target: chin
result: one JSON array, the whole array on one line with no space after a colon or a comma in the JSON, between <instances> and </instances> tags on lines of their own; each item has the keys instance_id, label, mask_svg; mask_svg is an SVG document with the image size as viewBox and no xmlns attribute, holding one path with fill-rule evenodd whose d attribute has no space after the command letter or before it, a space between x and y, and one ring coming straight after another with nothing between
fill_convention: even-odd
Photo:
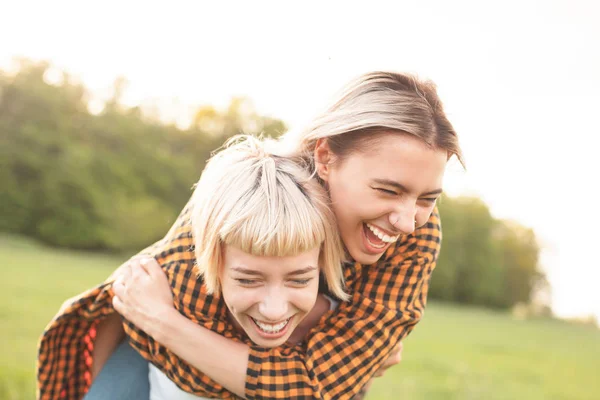
<instances>
[{"instance_id":1,"label":"chin","mask_svg":"<svg viewBox=\"0 0 600 400\"><path fill-rule=\"evenodd\" d=\"M364 252L359 250L360 251L350 252L350 257L351 255L352 259L361 264L366 265L372 264L376 262L382 257L385 252L385 251L379 254L368 254ZM355 254L352 253L357 253Z\"/></svg>"},{"instance_id":2,"label":"chin","mask_svg":"<svg viewBox=\"0 0 600 400\"><path fill-rule=\"evenodd\" d=\"M252 341L257 345L263 347L270 348L277 347L285 343L289 338L289 336L285 336L287 337L278 338L277 340L267 340L263 338L259 337L251 338Z\"/></svg>"},{"instance_id":3,"label":"chin","mask_svg":"<svg viewBox=\"0 0 600 400\"><path fill-rule=\"evenodd\" d=\"M381 257L383 254L375 256L371 255L364 255L362 259L357 261L359 262L359 263L364 265L368 265L376 263Z\"/></svg>"}]
</instances>

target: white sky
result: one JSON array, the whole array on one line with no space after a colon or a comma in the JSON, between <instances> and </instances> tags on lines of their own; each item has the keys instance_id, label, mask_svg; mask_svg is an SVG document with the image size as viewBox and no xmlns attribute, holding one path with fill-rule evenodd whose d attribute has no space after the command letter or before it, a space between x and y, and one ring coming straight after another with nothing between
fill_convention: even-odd
<instances>
[{"instance_id":1,"label":"white sky","mask_svg":"<svg viewBox=\"0 0 600 400\"><path fill-rule=\"evenodd\" d=\"M21 1L4 4L0 35L0 67L8 68L14 55L49 60L82 80L100 100L108 97L113 80L121 74L131 82L125 99L128 104L158 103L166 116L182 121L199 104L225 105L233 94L252 97L259 111L282 119L293 126L314 115L348 79L369 70L384 69L415 72L436 82L450 118L459 134L469 168L466 174L454 165L448 172L445 189L451 194L476 194L485 199L496 217L515 219L535 229L544 246L543 263L552 285L554 310L561 315L600 314L600 263L597 252L600 221L597 205L598 110L600 106L600 3L592 0L531 1L372 1L359 3L318 1L286 2L243 1L187 2L127 2Z\"/></svg>"}]
</instances>

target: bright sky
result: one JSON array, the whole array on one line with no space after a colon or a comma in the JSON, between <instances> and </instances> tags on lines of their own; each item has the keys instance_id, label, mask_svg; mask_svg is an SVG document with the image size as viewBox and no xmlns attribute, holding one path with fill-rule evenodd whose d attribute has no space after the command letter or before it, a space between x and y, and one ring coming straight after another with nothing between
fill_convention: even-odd
<instances>
[{"instance_id":1,"label":"bright sky","mask_svg":"<svg viewBox=\"0 0 600 400\"><path fill-rule=\"evenodd\" d=\"M560 315L597 315L600 319L600 264L596 250L600 218L595 206L598 181L600 85L600 3L591 0L531 1L381 1L357 2L341 1L263 2L180 2L84 2L20 0L4 4L0 36L0 67L8 69L13 56L48 60L81 79L99 100L108 97L113 80L121 74L131 82L125 99L128 104L159 104L166 117L182 121L200 104L225 105L234 94L252 97L259 111L282 119L293 127L317 113L347 80L368 70L385 69L414 72L436 82L450 118L459 133L468 166L466 174L455 166L449 168L445 189L451 194L477 194L487 202L496 218L511 218L535 229L544 247L542 262L552 284L553 308Z\"/></svg>"}]
</instances>

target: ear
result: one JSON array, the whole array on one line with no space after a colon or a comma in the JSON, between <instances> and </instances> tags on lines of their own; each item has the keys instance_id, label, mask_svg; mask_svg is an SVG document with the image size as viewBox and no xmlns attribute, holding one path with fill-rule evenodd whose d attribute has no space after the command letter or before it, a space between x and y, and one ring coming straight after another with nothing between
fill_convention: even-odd
<instances>
[{"instance_id":1,"label":"ear","mask_svg":"<svg viewBox=\"0 0 600 400\"><path fill-rule=\"evenodd\" d=\"M321 138L317 140L314 152L314 157L316 170L318 175L323 181L327 182L330 172L332 163L334 159L334 155L331 150L329 146L328 140L325 138Z\"/></svg>"}]
</instances>

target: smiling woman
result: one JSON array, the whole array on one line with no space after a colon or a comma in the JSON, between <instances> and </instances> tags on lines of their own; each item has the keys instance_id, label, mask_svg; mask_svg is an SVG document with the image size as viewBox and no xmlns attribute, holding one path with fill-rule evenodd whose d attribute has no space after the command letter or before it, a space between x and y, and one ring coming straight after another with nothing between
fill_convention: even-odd
<instances>
[{"instance_id":1,"label":"smiling woman","mask_svg":"<svg viewBox=\"0 0 600 400\"><path fill-rule=\"evenodd\" d=\"M299 131L286 133L260 165L260 171L242 163L232 167L216 158L211 161L220 166L204 173L191 201L165 238L141 253L152 257L145 267L135 259L121 268L132 276L114 284L114 307L131 322L124 325L132 346L186 392L218 398L277 399L297 398L348 399L364 392L375 375L396 362L401 340L409 334L423 315L431 277L440 250L441 226L435 203L440 193L445 164L452 155L462 160L456 133L446 117L434 85L406 74L376 71L356 78L327 111ZM40 387L45 394L66 387L74 393L84 393L89 381L70 382L65 377L86 375L72 373L76 370L87 372L86 365L75 356L101 317L112 312L105 286L67 304L65 310L50 325L40 344ZM318 266L326 284L307 315L310 302L298 293L316 290L314 249L322 243ZM326 242L340 234L345 246L345 263L340 271L340 250L327 250ZM329 205L337 221L316 217L310 206ZM301 186L290 180L287 162L306 171ZM335 309L320 318L331 307L325 293L341 300ZM269 257L291 257L277 267L269 261ZM266 201L255 201L256 188L264 188ZM51 347L60 341L59 351L73 356L61 358ZM279 193L294 193L287 207ZM272 165L282 169L276 180L271 179ZM259 263L247 255L266 258L259 273ZM52 368L59 368L64 378L52 376ZM326 194L313 197L320 187ZM63 368L66 362L77 365Z\"/></svg>"},{"instance_id":2,"label":"smiling woman","mask_svg":"<svg viewBox=\"0 0 600 400\"><path fill-rule=\"evenodd\" d=\"M441 193L442 180L449 152L442 149L433 149L419 138L411 135L383 130L367 130L349 134L345 146L352 144L353 151L330 140L319 139L316 144L315 155L318 177L327 184L332 202L335 206L338 226L345 245L353 258L367 264L375 263L386 249L402 235L411 234L417 227L426 223L434 209L437 198Z\"/></svg>"},{"instance_id":3,"label":"smiling woman","mask_svg":"<svg viewBox=\"0 0 600 400\"><path fill-rule=\"evenodd\" d=\"M315 304L319 287L319 277L322 273L329 288L336 297L343 299L349 297L344 293L341 265L343 250L335 226L335 220L329 208L325 191L301 166L288 159L268 154L257 139L247 137L245 141L225 149L211 159L202 175L192 198L193 209L191 223L195 239L196 270L203 279L208 295L221 294L237 327L242 329L255 344L272 348L285 343L303 318L310 312Z\"/></svg>"},{"instance_id":4,"label":"smiling woman","mask_svg":"<svg viewBox=\"0 0 600 400\"><path fill-rule=\"evenodd\" d=\"M220 277L223 298L236 325L242 328L252 341L261 346L272 347L284 344L303 318L312 310L318 292L319 278L319 246L294 256L272 257L256 256L243 251L233 246L226 246L224 258L225 262Z\"/></svg>"},{"instance_id":5,"label":"smiling woman","mask_svg":"<svg viewBox=\"0 0 600 400\"><path fill-rule=\"evenodd\" d=\"M331 294L346 300L342 271L343 249L325 191L302 166L289 159L270 154L262 141L252 137L235 137L209 161L196 187L178 235L195 246L196 262L169 264L166 270L168 276L200 276L202 280L191 280L175 287L172 294L166 277L158 265L145 264L144 269L123 269L112 284L114 308L128 319L138 322L140 318L130 306L137 292L150 292L155 294L135 304L153 319L124 328L135 349L151 362L149 373L150 399L188 398L187 394L167 378L181 361L178 356L146 335L159 338L165 321L181 321L182 317L173 306L173 299L194 299L193 303L180 306L194 309L187 316L190 320L207 323L219 333L235 340L266 347L280 346L289 341L297 327L316 305L321 276ZM92 370L102 370L105 350L110 352L123 335L120 320L111 317L94 349ZM228 398L222 388L207 379L183 387L197 396ZM115 398L110 392L96 393L93 386L86 398L106 397ZM145 290L155 282L161 282L163 291ZM101 297L108 295L109 283L98 288ZM49 367L53 364L52 354L46 354ZM42 395L52 397L52 390L47 390ZM217 328L208 322L217 320ZM126 395L122 390L117 397ZM292 343L300 339L297 334Z\"/></svg>"},{"instance_id":6,"label":"smiling woman","mask_svg":"<svg viewBox=\"0 0 600 400\"><path fill-rule=\"evenodd\" d=\"M341 264L343 253L341 242L335 227L335 218L329 207L329 200L325 191L300 164L291 159L268 153L263 144L255 138L247 137L238 144L232 145L238 138L231 139L225 149L216 154L207 165L191 199L192 206L191 224L195 240L196 270L202 278L209 294L219 293L221 284L220 277L228 260L225 256L228 248L234 247L249 255L268 258L296 256L317 249L317 259L301 267L320 267L329 287L333 294L342 299L348 299L343 289Z\"/></svg>"},{"instance_id":7,"label":"smiling woman","mask_svg":"<svg viewBox=\"0 0 600 400\"><path fill-rule=\"evenodd\" d=\"M236 138L209 161L192 197L190 221L194 237L196 260L194 271L202 278L199 299L194 303L197 308L217 307L221 312L207 312L195 317L217 318L240 338L244 337L259 346L270 347L280 346L288 341L296 328L315 306L319 289L319 278L322 274L331 292L341 299L348 298L344 292L341 265L343 250L336 230L334 217L328 206L325 190L301 167L290 160L267 153L262 142L252 137ZM150 362L150 399L165 399L188 398L187 394L169 381L167 373L177 364L177 357L165 360L146 354ZM116 310L156 338L160 338L156 323L144 325L128 306L131 296L126 287L136 285L127 275L121 275L114 284L115 297L113 301ZM166 308L157 303L150 306L168 321L181 321L181 316L170 306ZM139 343L142 339L136 339L136 348L145 355L146 346ZM204 392L195 387L195 395L215 395L212 391ZM126 330L129 336L139 338L139 331ZM168 298L170 293L166 284L161 297ZM133 290L144 289L139 283ZM155 270L160 275L160 269L157 264ZM170 351L161 346L161 351Z\"/></svg>"}]
</instances>

